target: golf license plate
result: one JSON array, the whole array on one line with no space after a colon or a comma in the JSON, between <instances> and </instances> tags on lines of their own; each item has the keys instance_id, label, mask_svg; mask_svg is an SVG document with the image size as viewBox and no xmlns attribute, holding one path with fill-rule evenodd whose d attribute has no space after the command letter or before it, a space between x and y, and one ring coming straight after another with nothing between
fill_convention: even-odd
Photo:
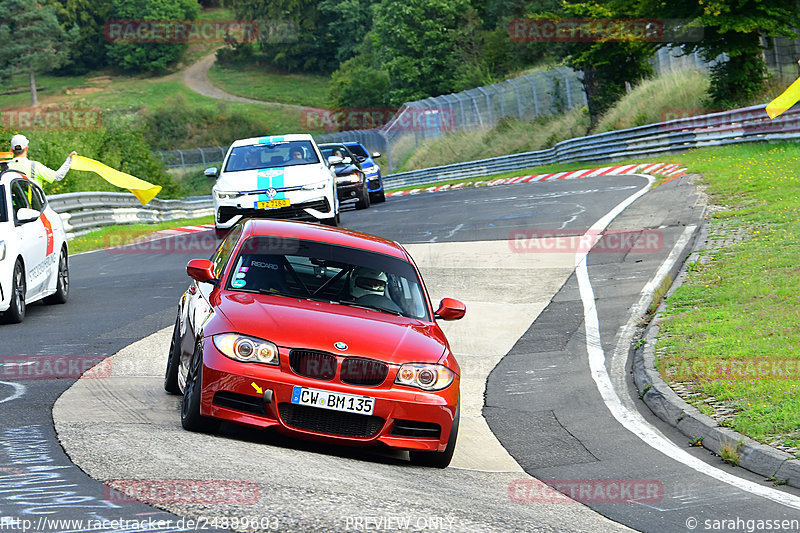
<instances>
[{"instance_id":1,"label":"golf license plate","mask_svg":"<svg viewBox=\"0 0 800 533\"><path fill-rule=\"evenodd\" d=\"M281 200L276 200L260 201L256 202L255 209L275 209L290 206L290 199L279 199Z\"/></svg>"},{"instance_id":2,"label":"golf license plate","mask_svg":"<svg viewBox=\"0 0 800 533\"><path fill-rule=\"evenodd\" d=\"M298 386L294 386L291 403L296 404L333 410L368 415L372 415L374 408L375 398L327 391L308 388Z\"/></svg>"}]
</instances>

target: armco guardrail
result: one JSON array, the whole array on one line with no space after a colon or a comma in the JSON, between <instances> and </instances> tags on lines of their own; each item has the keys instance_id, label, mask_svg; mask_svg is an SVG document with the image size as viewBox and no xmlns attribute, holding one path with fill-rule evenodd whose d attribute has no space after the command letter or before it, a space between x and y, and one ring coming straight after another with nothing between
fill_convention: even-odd
<instances>
[{"instance_id":1,"label":"armco guardrail","mask_svg":"<svg viewBox=\"0 0 800 533\"><path fill-rule=\"evenodd\" d=\"M548 164L587 161L615 160L682 151L693 148L752 142L800 140L800 108L791 109L774 120L768 118L762 105L735 110L692 117L572 139L558 143L553 148L388 175L384 177L385 187L392 188L510 172ZM154 222L202 216L213 214L212 199L208 197L179 200L154 200L146 206L141 206L134 196L126 193L87 192L63 194L50 197L50 203L62 217L69 233L78 234L104 225L144 222Z\"/></svg>"},{"instance_id":2,"label":"armco guardrail","mask_svg":"<svg viewBox=\"0 0 800 533\"><path fill-rule=\"evenodd\" d=\"M105 226L119 224L146 223L160 222L178 219L199 217L213 214L213 204L210 196L175 200L166 200L154 199L144 207L131 193L107 192L78 192L49 196L48 200L51 206L62 218L68 235L75 236Z\"/></svg>"},{"instance_id":3,"label":"armco guardrail","mask_svg":"<svg viewBox=\"0 0 800 533\"><path fill-rule=\"evenodd\" d=\"M523 153L393 174L383 177L386 188L393 188L466 178L482 177L489 175L520 170L548 164L587 161L617 160L685 150L698 147L765 141L783 141L800 139L800 108L792 109L771 121L764 111L764 104L746 108L686 118L562 141L550 149Z\"/></svg>"}]
</instances>

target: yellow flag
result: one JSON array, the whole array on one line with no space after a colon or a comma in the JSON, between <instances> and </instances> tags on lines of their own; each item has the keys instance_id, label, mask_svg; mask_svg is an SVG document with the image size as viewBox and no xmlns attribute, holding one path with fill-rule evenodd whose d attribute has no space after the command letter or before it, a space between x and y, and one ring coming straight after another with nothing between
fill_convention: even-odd
<instances>
[{"instance_id":1,"label":"yellow flag","mask_svg":"<svg viewBox=\"0 0 800 533\"><path fill-rule=\"evenodd\" d=\"M111 184L121 188L126 188L130 190L143 205L147 204L161 191L162 187L147 182L112 168L102 163L76 154L72 159L70 169L75 170L88 171L96 173Z\"/></svg>"},{"instance_id":2,"label":"yellow flag","mask_svg":"<svg viewBox=\"0 0 800 533\"><path fill-rule=\"evenodd\" d=\"M793 106L800 98L800 78L791 85L780 95L767 105L766 111L770 118L773 119Z\"/></svg>"}]
</instances>

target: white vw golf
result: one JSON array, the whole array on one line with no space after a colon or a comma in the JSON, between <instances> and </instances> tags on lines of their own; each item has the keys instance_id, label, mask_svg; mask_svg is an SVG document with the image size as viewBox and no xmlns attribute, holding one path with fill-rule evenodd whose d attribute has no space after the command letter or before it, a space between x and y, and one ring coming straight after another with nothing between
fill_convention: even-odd
<instances>
[{"instance_id":1,"label":"white vw golf","mask_svg":"<svg viewBox=\"0 0 800 533\"><path fill-rule=\"evenodd\" d=\"M66 237L61 218L49 205L41 188L16 171L7 170L0 175L0 311L5 322L18 323L24 319L27 304L43 299L48 303L66 303L69 290L68 252Z\"/></svg>"},{"instance_id":2,"label":"white vw golf","mask_svg":"<svg viewBox=\"0 0 800 533\"><path fill-rule=\"evenodd\" d=\"M339 206L337 197L334 173L310 134L294 134L251 138L238 140L231 145L222 163L221 171L211 167L205 171L206 176L218 179L212 190L215 212L215 226L218 234L225 232L243 218L271 218L312 220L335 226L339 224Z\"/></svg>"}]
</instances>

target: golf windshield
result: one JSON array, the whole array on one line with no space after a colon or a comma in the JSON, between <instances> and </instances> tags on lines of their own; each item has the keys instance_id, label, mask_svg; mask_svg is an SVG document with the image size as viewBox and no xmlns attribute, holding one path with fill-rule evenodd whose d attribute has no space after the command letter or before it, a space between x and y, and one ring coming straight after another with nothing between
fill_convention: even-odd
<instances>
[{"instance_id":1,"label":"golf windshield","mask_svg":"<svg viewBox=\"0 0 800 533\"><path fill-rule=\"evenodd\" d=\"M225 168L225 172L230 172L282 167L313 164L319 163L319 159L310 141L289 141L270 144L260 144L234 147L229 156Z\"/></svg>"},{"instance_id":2,"label":"golf windshield","mask_svg":"<svg viewBox=\"0 0 800 533\"><path fill-rule=\"evenodd\" d=\"M235 260L227 282L226 289L336 302L422 320L430 320L421 281L412 265L404 260L386 255L332 244L278 237L250 237L242 246Z\"/></svg>"}]
</instances>

